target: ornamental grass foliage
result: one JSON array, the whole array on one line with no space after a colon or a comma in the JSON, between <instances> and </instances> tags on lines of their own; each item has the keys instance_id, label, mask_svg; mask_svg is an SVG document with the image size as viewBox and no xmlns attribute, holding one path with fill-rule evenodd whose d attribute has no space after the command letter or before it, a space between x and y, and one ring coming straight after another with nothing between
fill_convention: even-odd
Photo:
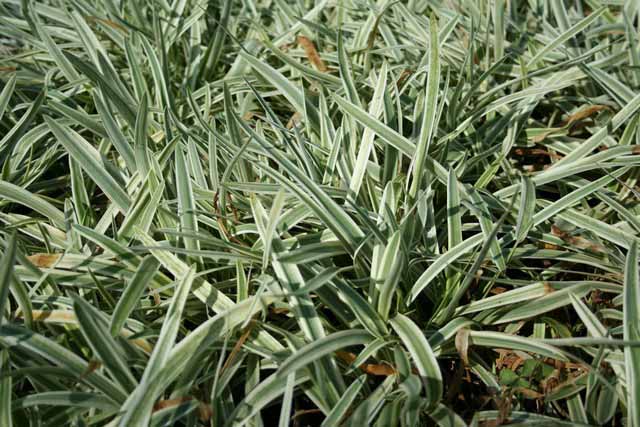
<instances>
[{"instance_id":1,"label":"ornamental grass foliage","mask_svg":"<svg viewBox=\"0 0 640 427\"><path fill-rule=\"evenodd\" d=\"M619 0L0 0L0 426L198 427L285 426L619 426L640 427L640 286L638 276L638 245L640 238L640 2Z\"/></svg>"}]
</instances>

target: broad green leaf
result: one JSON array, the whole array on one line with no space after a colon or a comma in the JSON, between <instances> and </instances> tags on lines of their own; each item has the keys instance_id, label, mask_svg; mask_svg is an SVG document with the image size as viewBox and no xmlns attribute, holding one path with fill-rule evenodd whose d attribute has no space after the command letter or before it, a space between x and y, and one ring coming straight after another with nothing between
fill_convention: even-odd
<instances>
[{"instance_id":1,"label":"broad green leaf","mask_svg":"<svg viewBox=\"0 0 640 427\"><path fill-rule=\"evenodd\" d=\"M149 256L143 259L131 280L127 284L118 302L111 318L110 332L113 337L119 335L129 316L139 302L141 296L151 280L155 275L158 270L160 265L156 258Z\"/></svg>"},{"instance_id":2,"label":"broad green leaf","mask_svg":"<svg viewBox=\"0 0 640 427\"><path fill-rule=\"evenodd\" d=\"M134 110L126 96L121 91L121 84L102 73L92 65L86 62L74 55L67 52L62 52L78 72L83 74L97 85L107 99L114 104L119 112L123 117L131 126L135 126L135 114ZM99 59L104 57L99 55Z\"/></svg>"},{"instance_id":3,"label":"broad green leaf","mask_svg":"<svg viewBox=\"0 0 640 427\"><path fill-rule=\"evenodd\" d=\"M93 351L100 359L109 373L120 385L125 391L130 392L137 386L137 382L130 371L126 363L125 358L123 353L119 351L118 345L108 332L106 320L101 317L101 313L79 296L73 296L74 310L76 314L80 328L85 339L89 344Z\"/></svg>"},{"instance_id":4,"label":"broad green leaf","mask_svg":"<svg viewBox=\"0 0 640 427\"><path fill-rule=\"evenodd\" d=\"M475 247L483 242L483 236L481 232L465 240L438 257L417 280L411 290L410 297L412 301L424 290L436 276L461 256L471 251Z\"/></svg>"},{"instance_id":5,"label":"broad green leaf","mask_svg":"<svg viewBox=\"0 0 640 427\"><path fill-rule=\"evenodd\" d=\"M396 317L390 320L392 326L411 355L421 378L427 391L427 399L430 406L438 404L442 397L443 389L443 381L441 372L435 356L424 334L412 320L399 313Z\"/></svg>"},{"instance_id":6,"label":"broad green leaf","mask_svg":"<svg viewBox=\"0 0 640 427\"><path fill-rule=\"evenodd\" d=\"M15 232L10 234L8 239L5 243L2 253L2 260L0 263L0 324L2 324L5 313L5 309L9 307L9 291L12 284L14 272L14 267L16 256L17 237Z\"/></svg>"},{"instance_id":7,"label":"broad green leaf","mask_svg":"<svg viewBox=\"0 0 640 427\"><path fill-rule=\"evenodd\" d=\"M359 122L364 126L373 130L376 134L382 138L389 144L403 153L408 156L413 156L416 149L415 144L400 134L360 108L352 103L336 95L333 99L344 112Z\"/></svg>"},{"instance_id":8,"label":"broad green leaf","mask_svg":"<svg viewBox=\"0 0 640 427\"><path fill-rule=\"evenodd\" d=\"M0 163L5 168L7 167L14 152L16 146L32 124L33 121L38 113L39 113L47 95L46 90L43 90L29 106L26 112L23 113L20 118L8 132L7 131L0 141Z\"/></svg>"},{"instance_id":9,"label":"broad green leaf","mask_svg":"<svg viewBox=\"0 0 640 427\"><path fill-rule=\"evenodd\" d=\"M319 359L336 351L350 346L366 344L374 338L366 331L362 330L347 330L328 335L301 348L284 361L280 366L276 374L280 377L286 377L297 370L309 365L314 361Z\"/></svg>"},{"instance_id":10,"label":"broad green leaf","mask_svg":"<svg viewBox=\"0 0 640 427\"><path fill-rule=\"evenodd\" d=\"M298 113L307 115L313 127L319 129L320 124L319 113L315 106L310 103L299 88L298 88L287 79L283 75L266 63L247 53L241 51L240 55L245 60L262 76L284 95Z\"/></svg>"},{"instance_id":11,"label":"broad green leaf","mask_svg":"<svg viewBox=\"0 0 640 427\"><path fill-rule=\"evenodd\" d=\"M123 390L106 377L97 371L89 372L89 363L69 350L49 339L43 336L16 325L4 324L0 329L0 343L11 352L14 347L26 352L39 355L50 362L67 370L78 378L84 377L83 381L89 385L102 392L115 402L122 403L126 399L127 395Z\"/></svg>"},{"instance_id":12,"label":"broad green leaf","mask_svg":"<svg viewBox=\"0 0 640 427\"><path fill-rule=\"evenodd\" d=\"M327 427L339 424L343 418L347 415L351 406L356 399L362 388L365 383L366 377L363 375L356 378L347 389L340 399L323 421L322 427Z\"/></svg>"},{"instance_id":13,"label":"broad green leaf","mask_svg":"<svg viewBox=\"0 0 640 427\"><path fill-rule=\"evenodd\" d=\"M295 372L288 375L287 380L285 387L285 392L283 398L283 403L281 409L279 421L279 427L285 427L289 426L291 418L291 413L293 393L295 384L295 379L296 375Z\"/></svg>"},{"instance_id":14,"label":"broad green leaf","mask_svg":"<svg viewBox=\"0 0 640 427\"><path fill-rule=\"evenodd\" d=\"M366 173L367 165L374 143L375 134L370 128L366 128L364 132L350 181L349 192L349 199L356 200ZM385 61L379 72L378 79L372 99L370 103L369 112L373 117L378 117L382 112L384 96L387 84L387 65Z\"/></svg>"},{"instance_id":15,"label":"broad green leaf","mask_svg":"<svg viewBox=\"0 0 640 427\"><path fill-rule=\"evenodd\" d=\"M69 153L83 168L86 172L115 204L121 209L128 210L130 203L129 197L125 191L108 172L100 156L99 152L86 141L81 135L70 129L62 126L49 117L45 117L45 120L57 139L65 148Z\"/></svg>"},{"instance_id":16,"label":"broad green leaf","mask_svg":"<svg viewBox=\"0 0 640 427\"><path fill-rule=\"evenodd\" d=\"M378 311L383 320L388 320L391 307L395 291L401 275L400 270L403 256L400 250L402 235L401 230L395 232L387 244L381 259L380 265L378 269L378 275L373 279L377 282L381 282L380 291L378 302Z\"/></svg>"},{"instance_id":17,"label":"broad green leaf","mask_svg":"<svg viewBox=\"0 0 640 427\"><path fill-rule=\"evenodd\" d=\"M185 274L177 285L177 290L173 296L157 341L147 364L141 382L131 394L123 406L124 412L119 422L119 426L142 426L148 424L153 406L158 396L150 386L152 378L165 366L174 346L182 318L184 307L192 286L195 274L193 266Z\"/></svg>"},{"instance_id":18,"label":"broad green leaf","mask_svg":"<svg viewBox=\"0 0 640 427\"><path fill-rule=\"evenodd\" d=\"M412 181L409 190L409 197L415 199L418 191L422 186L425 159L428 154L435 128L437 128L436 116L437 108L437 102L440 80L440 59L437 22L435 15L432 15L430 19L429 54L429 67L426 88L424 108L418 142L413 160L412 175Z\"/></svg>"},{"instance_id":19,"label":"broad green leaf","mask_svg":"<svg viewBox=\"0 0 640 427\"><path fill-rule=\"evenodd\" d=\"M472 331L469 332L470 345L475 345L492 348L504 348L529 352L542 356L564 361L568 361L567 357L562 351L551 345L532 339L500 332L480 331Z\"/></svg>"},{"instance_id":20,"label":"broad green leaf","mask_svg":"<svg viewBox=\"0 0 640 427\"><path fill-rule=\"evenodd\" d=\"M630 247L626 257L624 282L624 311L623 334L624 340L631 342L636 342L640 341L640 315L639 311L640 305L640 285L638 265L639 265L638 244L634 242ZM640 374L640 348L629 346L624 348L624 357L626 374L628 407L627 408L627 416L632 426L640 426L640 413L635 406L630 402L637 402L640 398L640 384L637 382Z\"/></svg>"},{"instance_id":21,"label":"broad green leaf","mask_svg":"<svg viewBox=\"0 0 640 427\"><path fill-rule=\"evenodd\" d=\"M593 11L586 17L565 31L543 47L542 49L538 51L534 57L529 60L526 66L530 67L542 59L549 53L585 29L595 21L607 10L604 6L594 11Z\"/></svg>"},{"instance_id":22,"label":"broad green leaf","mask_svg":"<svg viewBox=\"0 0 640 427\"><path fill-rule=\"evenodd\" d=\"M436 409L430 412L429 415L440 427L463 427L467 426L467 425L462 418L450 409L443 404L439 404Z\"/></svg>"},{"instance_id":23,"label":"broad green leaf","mask_svg":"<svg viewBox=\"0 0 640 427\"><path fill-rule=\"evenodd\" d=\"M264 380L240 401L236 408L227 421L227 425L237 427L241 427L247 424L261 409L281 395L285 390L288 377L272 374ZM301 374L296 376L294 387L300 386L309 381L309 376Z\"/></svg>"},{"instance_id":24,"label":"broad green leaf","mask_svg":"<svg viewBox=\"0 0 640 427\"><path fill-rule=\"evenodd\" d=\"M453 169L450 169L448 174L447 187L447 216L448 248L450 249L458 245L463 241L462 228L462 213L461 198L458 180Z\"/></svg>"},{"instance_id":25,"label":"broad green leaf","mask_svg":"<svg viewBox=\"0 0 640 427\"><path fill-rule=\"evenodd\" d=\"M27 207L41 214L51 220L52 225L53 225L64 230L64 214L54 206L47 201L23 188L8 182L0 180L0 196L4 199Z\"/></svg>"},{"instance_id":26,"label":"broad green leaf","mask_svg":"<svg viewBox=\"0 0 640 427\"><path fill-rule=\"evenodd\" d=\"M198 234L198 226L196 212L196 205L190 176L189 176L185 158L182 150L179 146L175 153L175 179L177 188L178 204L178 215L180 219L181 231L188 234ZM200 247L198 240L188 237L184 237L184 247L189 250L198 251Z\"/></svg>"},{"instance_id":27,"label":"broad green leaf","mask_svg":"<svg viewBox=\"0 0 640 427\"><path fill-rule=\"evenodd\" d=\"M12 75L5 85L0 94L0 119L1 121L6 111L6 109L13 94L16 84L17 78L17 74L12 74Z\"/></svg>"},{"instance_id":28,"label":"broad green leaf","mask_svg":"<svg viewBox=\"0 0 640 427\"><path fill-rule=\"evenodd\" d=\"M12 407L12 389L13 383L9 361L9 350L2 350L0 353L0 374L2 377L0 380L0 423L4 426L11 427L13 426Z\"/></svg>"},{"instance_id":29,"label":"broad green leaf","mask_svg":"<svg viewBox=\"0 0 640 427\"><path fill-rule=\"evenodd\" d=\"M44 407L48 406L61 407L75 407L91 409L105 410L109 413L114 413L117 409L117 405L107 397L99 394L93 393L66 391L52 391L32 394L21 399L14 401L12 407L14 411L20 409L29 408L35 406Z\"/></svg>"},{"instance_id":30,"label":"broad green leaf","mask_svg":"<svg viewBox=\"0 0 640 427\"><path fill-rule=\"evenodd\" d=\"M532 227L536 218L535 213L536 191L534 183L528 177L523 176L521 181L520 202L516 225L515 237L517 242L523 241Z\"/></svg>"}]
</instances>

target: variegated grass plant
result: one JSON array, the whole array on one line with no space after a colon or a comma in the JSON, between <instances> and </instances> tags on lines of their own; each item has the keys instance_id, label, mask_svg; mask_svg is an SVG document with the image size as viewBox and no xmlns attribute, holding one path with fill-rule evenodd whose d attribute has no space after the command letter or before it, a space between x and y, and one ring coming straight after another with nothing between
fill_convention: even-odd
<instances>
[{"instance_id":1,"label":"variegated grass plant","mask_svg":"<svg viewBox=\"0 0 640 427\"><path fill-rule=\"evenodd\" d=\"M460 426L640 426L640 291L638 279L640 140L640 63L639 2L616 0L255 0L0 0L0 251L0 426Z\"/></svg>"}]
</instances>

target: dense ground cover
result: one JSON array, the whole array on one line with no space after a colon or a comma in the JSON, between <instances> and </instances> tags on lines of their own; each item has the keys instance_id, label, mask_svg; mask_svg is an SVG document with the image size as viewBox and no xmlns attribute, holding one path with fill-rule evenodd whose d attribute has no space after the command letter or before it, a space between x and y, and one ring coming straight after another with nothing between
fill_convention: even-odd
<instances>
[{"instance_id":1,"label":"dense ground cover","mask_svg":"<svg viewBox=\"0 0 640 427\"><path fill-rule=\"evenodd\" d=\"M640 425L640 293L638 273L640 142L640 55L638 2L611 0L411 0L407 2L350 0L134 0L0 1L0 426L357 426Z\"/></svg>"}]
</instances>

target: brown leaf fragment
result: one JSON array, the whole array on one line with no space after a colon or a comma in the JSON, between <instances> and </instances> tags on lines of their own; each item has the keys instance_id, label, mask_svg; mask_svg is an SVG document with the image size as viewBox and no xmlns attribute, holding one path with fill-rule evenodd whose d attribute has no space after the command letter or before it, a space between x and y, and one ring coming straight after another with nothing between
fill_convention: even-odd
<instances>
[{"instance_id":1,"label":"brown leaf fragment","mask_svg":"<svg viewBox=\"0 0 640 427\"><path fill-rule=\"evenodd\" d=\"M356 355L354 353L338 350L340 351L336 351L336 355L339 359L348 364L351 364L356 359Z\"/></svg>"},{"instance_id":2,"label":"brown leaf fragment","mask_svg":"<svg viewBox=\"0 0 640 427\"><path fill-rule=\"evenodd\" d=\"M38 267L43 268L49 268L57 262L61 256L60 254L37 253L27 257L29 261Z\"/></svg>"},{"instance_id":3,"label":"brown leaf fragment","mask_svg":"<svg viewBox=\"0 0 640 427\"><path fill-rule=\"evenodd\" d=\"M395 369L391 366L384 364L364 364L360 365L360 369L366 373L370 375L377 376L390 376L396 373Z\"/></svg>"},{"instance_id":4,"label":"brown leaf fragment","mask_svg":"<svg viewBox=\"0 0 640 427\"><path fill-rule=\"evenodd\" d=\"M160 410L174 407L190 401L195 400L192 396L184 396L182 397L174 398L172 399L160 400L155 404L153 408L153 412L156 412ZM204 402L198 401L199 404L198 409L198 415L200 420L204 422L209 421L213 415L212 407Z\"/></svg>"},{"instance_id":5,"label":"brown leaf fragment","mask_svg":"<svg viewBox=\"0 0 640 427\"><path fill-rule=\"evenodd\" d=\"M313 41L306 37L301 35L297 36L297 41L298 45L304 49L306 55L309 62L313 64L318 71L325 72L328 70L326 65L320 56Z\"/></svg>"},{"instance_id":6,"label":"brown leaf fragment","mask_svg":"<svg viewBox=\"0 0 640 427\"><path fill-rule=\"evenodd\" d=\"M101 18L94 16L89 16L85 18L87 19L86 20L91 23L99 22L104 24L110 27L120 31L126 34L128 33L128 29L123 26L111 20Z\"/></svg>"},{"instance_id":7,"label":"brown leaf fragment","mask_svg":"<svg viewBox=\"0 0 640 427\"><path fill-rule=\"evenodd\" d=\"M238 340L235 345L224 364L220 371L220 375L230 367L240 351L242 347L248 338L252 330L255 323L253 320L247 326Z\"/></svg>"},{"instance_id":8,"label":"brown leaf fragment","mask_svg":"<svg viewBox=\"0 0 640 427\"><path fill-rule=\"evenodd\" d=\"M385 364L361 364L358 368L364 372L371 375L378 376L388 376L393 375L397 372L392 366ZM348 364L352 364L356 360L356 355L350 352L342 351L337 351L336 355L339 359Z\"/></svg>"},{"instance_id":9,"label":"brown leaf fragment","mask_svg":"<svg viewBox=\"0 0 640 427\"><path fill-rule=\"evenodd\" d=\"M513 389L513 391L522 395L530 399L540 399L545 398L543 394L527 388L521 387L517 387Z\"/></svg>"},{"instance_id":10,"label":"brown leaf fragment","mask_svg":"<svg viewBox=\"0 0 640 427\"><path fill-rule=\"evenodd\" d=\"M507 421L512 409L512 398L511 393L503 398L497 399L498 415L496 422L498 426L503 424Z\"/></svg>"},{"instance_id":11,"label":"brown leaf fragment","mask_svg":"<svg viewBox=\"0 0 640 427\"><path fill-rule=\"evenodd\" d=\"M80 375L80 379L84 379L90 375L96 370L102 366L102 363L98 360L94 359L90 360L88 365L85 371Z\"/></svg>"},{"instance_id":12,"label":"brown leaf fragment","mask_svg":"<svg viewBox=\"0 0 640 427\"><path fill-rule=\"evenodd\" d=\"M61 323L76 323L77 319L74 312L70 310L53 310L49 311L41 310L32 310L32 317L34 321L45 321Z\"/></svg>"},{"instance_id":13,"label":"brown leaf fragment","mask_svg":"<svg viewBox=\"0 0 640 427\"><path fill-rule=\"evenodd\" d=\"M513 154L520 156L548 157L554 159L559 159L564 157L556 153L552 152L545 149L541 148L518 147L513 149ZM534 140L538 137L534 137L533 140Z\"/></svg>"},{"instance_id":14,"label":"brown leaf fragment","mask_svg":"<svg viewBox=\"0 0 640 427\"><path fill-rule=\"evenodd\" d=\"M586 249L595 252L605 253L605 249L601 245L579 236L573 236L567 232L554 225L553 225L551 229L552 234L558 237L570 245L580 249Z\"/></svg>"},{"instance_id":15,"label":"brown leaf fragment","mask_svg":"<svg viewBox=\"0 0 640 427\"><path fill-rule=\"evenodd\" d=\"M550 129L542 133L531 138L532 143L539 143L543 141L550 135L557 131L561 130L561 128L550 128Z\"/></svg>"},{"instance_id":16,"label":"brown leaf fragment","mask_svg":"<svg viewBox=\"0 0 640 427\"><path fill-rule=\"evenodd\" d=\"M496 361L496 369L508 368L509 369L514 370L524 362L524 359L515 352L511 350L503 349L494 349L500 355Z\"/></svg>"},{"instance_id":17,"label":"brown leaf fragment","mask_svg":"<svg viewBox=\"0 0 640 427\"><path fill-rule=\"evenodd\" d=\"M605 105L591 105L585 107L574 113L568 116L565 126L569 126L576 122L581 121L589 117L598 112L610 108Z\"/></svg>"},{"instance_id":18,"label":"brown leaf fragment","mask_svg":"<svg viewBox=\"0 0 640 427\"><path fill-rule=\"evenodd\" d=\"M301 122L302 116L300 112L295 112L291 117L286 125L287 129L291 129L295 126Z\"/></svg>"},{"instance_id":19,"label":"brown leaf fragment","mask_svg":"<svg viewBox=\"0 0 640 427\"><path fill-rule=\"evenodd\" d=\"M404 69L398 79L396 84L398 88L401 88L407 80L413 73L413 70L408 69Z\"/></svg>"},{"instance_id":20,"label":"brown leaf fragment","mask_svg":"<svg viewBox=\"0 0 640 427\"><path fill-rule=\"evenodd\" d=\"M455 346L461 358L465 365L469 365L468 353L469 345L469 329L461 329L456 333L455 340Z\"/></svg>"},{"instance_id":21,"label":"brown leaf fragment","mask_svg":"<svg viewBox=\"0 0 640 427\"><path fill-rule=\"evenodd\" d=\"M206 422L210 420L212 418L213 414L213 410L210 405L200 402L198 409L198 411L199 417L201 421Z\"/></svg>"},{"instance_id":22,"label":"brown leaf fragment","mask_svg":"<svg viewBox=\"0 0 640 427\"><path fill-rule=\"evenodd\" d=\"M31 313L33 321L38 322L45 322L53 324L77 324L78 321L74 312L70 310L32 310ZM154 349L145 339L140 338L131 340L134 344L149 354ZM122 337L127 338L135 333L124 328L120 333ZM25 316L21 313L17 317L19 320Z\"/></svg>"}]
</instances>

